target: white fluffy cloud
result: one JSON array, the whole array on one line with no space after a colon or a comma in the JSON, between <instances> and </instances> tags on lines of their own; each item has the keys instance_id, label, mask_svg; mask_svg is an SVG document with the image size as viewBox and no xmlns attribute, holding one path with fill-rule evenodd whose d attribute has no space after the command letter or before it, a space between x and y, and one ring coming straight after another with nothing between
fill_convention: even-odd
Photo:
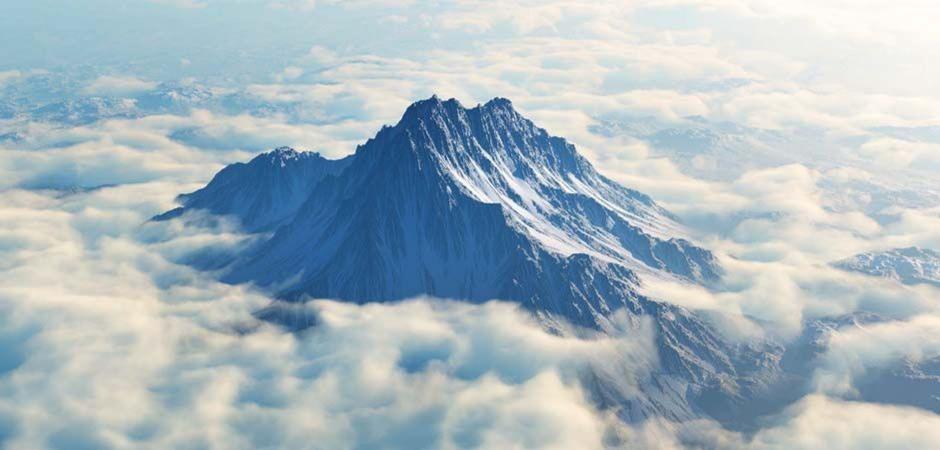
<instances>
[{"instance_id":1,"label":"white fluffy cloud","mask_svg":"<svg viewBox=\"0 0 940 450\"><path fill-rule=\"evenodd\" d=\"M0 86L3 86L6 82L17 79L23 75L21 71L17 70L7 70L5 71L0 71Z\"/></svg>"},{"instance_id":2,"label":"white fluffy cloud","mask_svg":"<svg viewBox=\"0 0 940 450\"><path fill-rule=\"evenodd\" d=\"M152 3L171 6L186 9L197 9L204 8L209 5L206 1L192 0L148 0Z\"/></svg>"},{"instance_id":3,"label":"white fluffy cloud","mask_svg":"<svg viewBox=\"0 0 940 450\"><path fill-rule=\"evenodd\" d=\"M89 95L108 96L120 96L133 94L149 90L155 87L157 83L130 76L116 76L104 75L97 78L84 88L84 92Z\"/></svg>"},{"instance_id":4,"label":"white fluffy cloud","mask_svg":"<svg viewBox=\"0 0 940 450\"><path fill-rule=\"evenodd\" d=\"M840 401L821 396L808 396L784 413L787 420L778 426L760 431L750 445L754 448L765 449L816 449L820 448L841 449L891 449L930 448L940 437L940 416L923 410L865 403Z\"/></svg>"},{"instance_id":5,"label":"white fluffy cloud","mask_svg":"<svg viewBox=\"0 0 940 450\"><path fill-rule=\"evenodd\" d=\"M814 376L814 383L819 391L843 395L858 394L853 380L870 370L887 368L905 359L916 363L940 356L940 316L927 314L914 317L909 320L871 324L864 326L846 327L832 333L828 338L827 352L822 356L823 363ZM940 295L935 289L933 294Z\"/></svg>"}]
</instances>

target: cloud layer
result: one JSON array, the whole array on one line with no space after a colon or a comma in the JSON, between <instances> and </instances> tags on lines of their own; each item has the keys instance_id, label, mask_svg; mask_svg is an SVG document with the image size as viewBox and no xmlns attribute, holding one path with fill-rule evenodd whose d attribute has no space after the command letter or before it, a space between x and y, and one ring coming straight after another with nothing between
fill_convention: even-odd
<instances>
[{"instance_id":1,"label":"cloud layer","mask_svg":"<svg viewBox=\"0 0 940 450\"><path fill-rule=\"evenodd\" d=\"M181 186L154 182L66 195L15 190L4 192L0 238L4 264L0 273L1 343L9 350L0 361L0 437L7 448L272 447L359 448L607 448L703 446L707 448L816 448L823 443L834 448L908 448L932 442L938 416L921 410L843 401L812 394L766 422L766 427L750 438L706 421L675 423L654 419L630 426L592 405L579 379L585 370L606 371L627 383L657 369L649 327L631 327L621 336L575 338L550 334L514 305L498 302L476 305L430 299L362 306L319 300L302 307L319 325L304 334L289 334L252 318L251 313L267 305L270 299L243 287L222 285L207 275L172 262L199 248L237 246L243 237L223 223L212 229L182 228L176 222L140 225L152 212L165 208L167 193ZM834 334L815 380L823 391L841 395L843 382L866 368L906 356L920 358L936 355L939 347L918 337L932 334L937 316L922 317Z\"/></svg>"}]
</instances>

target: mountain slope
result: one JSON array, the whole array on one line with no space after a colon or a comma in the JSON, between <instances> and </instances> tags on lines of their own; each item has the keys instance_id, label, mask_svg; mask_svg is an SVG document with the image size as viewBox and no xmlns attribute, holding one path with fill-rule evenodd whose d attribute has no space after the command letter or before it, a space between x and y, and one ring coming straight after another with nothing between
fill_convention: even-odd
<instances>
[{"instance_id":1,"label":"mountain slope","mask_svg":"<svg viewBox=\"0 0 940 450\"><path fill-rule=\"evenodd\" d=\"M182 206L155 217L154 220L164 220L180 216L186 211L203 210L215 215L231 216L237 219L248 232L256 232L270 230L291 218L316 185L325 177L339 173L348 165L352 158L329 160L314 152L298 152L285 146L260 155L246 163L238 163L227 166L214 177L207 186L192 193L180 195L177 199Z\"/></svg>"}]
</instances>

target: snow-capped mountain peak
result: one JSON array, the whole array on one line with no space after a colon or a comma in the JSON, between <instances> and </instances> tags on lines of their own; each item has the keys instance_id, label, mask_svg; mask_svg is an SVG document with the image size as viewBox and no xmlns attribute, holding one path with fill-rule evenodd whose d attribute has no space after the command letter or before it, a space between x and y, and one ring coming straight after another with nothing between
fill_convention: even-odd
<instances>
[{"instance_id":1,"label":"snow-capped mountain peak","mask_svg":"<svg viewBox=\"0 0 940 450\"><path fill-rule=\"evenodd\" d=\"M895 280L907 284L925 283L940 286L940 253L929 249L916 247L907 247L878 252L863 253L835 263L836 266L842 269Z\"/></svg>"},{"instance_id":2,"label":"snow-capped mountain peak","mask_svg":"<svg viewBox=\"0 0 940 450\"><path fill-rule=\"evenodd\" d=\"M435 96L411 105L396 126L384 129L356 154L361 156L377 149L381 151L388 147L407 149L416 158L418 166L433 168L460 192L480 202L501 205L514 224L541 241L542 245L563 254L585 253L619 260L635 258L661 269L664 264L633 254L622 241L625 234L635 234L638 239L683 237L683 232L671 216L644 194L624 188L599 174L565 139L550 135L517 112L509 100L498 98L472 108L466 108L454 99L444 101ZM686 247L687 242L674 240L666 246ZM700 279L711 278L714 273L704 273ZM572 206L580 213L572 217Z\"/></svg>"},{"instance_id":3,"label":"snow-capped mountain peak","mask_svg":"<svg viewBox=\"0 0 940 450\"><path fill-rule=\"evenodd\" d=\"M517 112L508 100L498 99L467 109L454 99L444 101L435 96L412 104L395 127L386 127L355 152L344 172L314 187L304 203L259 255L232 271L232 281L251 280L266 285L279 284L301 272L314 279L342 265L330 258L364 258L363 235L380 239L366 252L386 266L401 266L400 259L414 249L425 245L421 236L439 234L441 228L485 241L504 235L505 245L532 247L564 259L585 254L602 264L615 264L640 275L671 276L702 282L717 277L719 270L711 254L678 237L681 227L646 195L622 187L599 174L565 139L550 135ZM411 279L412 287L402 288L409 283L388 281L388 289L378 289L374 297L398 297L414 293L435 293L458 297L469 292L463 286L481 277L493 281L473 297L500 295L499 272L441 274L447 281L424 277ZM435 272L441 262L454 258L453 251L474 253L473 243L442 235L439 248L429 248L426 254L408 255L415 268ZM509 258L508 249L496 249L481 260L463 257L453 263L498 267ZM310 287L294 287L291 294L328 295ZM490 223L495 229L483 236L478 223ZM291 154L281 148L269 154L285 158ZM276 272L262 269L275 263L286 266ZM351 280L332 280L330 290ZM482 217L464 217L473 209ZM346 238L354 248L343 250Z\"/></svg>"}]
</instances>

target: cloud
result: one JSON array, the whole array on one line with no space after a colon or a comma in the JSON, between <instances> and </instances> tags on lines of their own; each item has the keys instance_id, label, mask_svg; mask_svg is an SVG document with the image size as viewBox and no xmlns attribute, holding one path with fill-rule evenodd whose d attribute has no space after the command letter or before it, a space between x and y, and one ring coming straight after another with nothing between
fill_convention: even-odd
<instances>
[{"instance_id":1,"label":"cloud","mask_svg":"<svg viewBox=\"0 0 940 450\"><path fill-rule=\"evenodd\" d=\"M199 9L204 8L209 5L206 1L196 0L147 0L151 3L171 6L184 9Z\"/></svg>"},{"instance_id":2,"label":"cloud","mask_svg":"<svg viewBox=\"0 0 940 450\"><path fill-rule=\"evenodd\" d=\"M626 159L618 165L606 160L599 164L606 169L624 174L620 178L626 184L651 194L683 218L691 233L719 255L726 272L722 281L707 289L652 278L644 283L644 292L652 297L693 309L720 311L727 316L721 326L731 336L747 337L767 333L785 342L799 335L805 320L852 313L859 310L876 312L892 318L909 318L920 313L936 311L933 292L925 289L912 289L887 280L847 273L831 266L830 262L863 252L915 245L931 248L938 242L933 209L899 207L882 212L896 218L885 226L854 207L844 210L835 210L828 204L833 191L861 175L857 172L833 171L822 172L797 164L747 171L732 182L707 182L682 174L668 161L656 159ZM871 174L861 171L863 179Z\"/></svg>"},{"instance_id":3,"label":"cloud","mask_svg":"<svg viewBox=\"0 0 940 450\"><path fill-rule=\"evenodd\" d=\"M333 64L337 59L337 54L332 50L326 47L319 45L314 45L309 49L307 56L310 59L315 62L323 64Z\"/></svg>"},{"instance_id":4,"label":"cloud","mask_svg":"<svg viewBox=\"0 0 940 450\"><path fill-rule=\"evenodd\" d=\"M938 437L937 427L940 423L940 416L921 409L840 400L820 395L809 395L796 402L781 413L764 419L765 427L748 434L723 429L715 422L704 420L677 423L659 419L621 430L624 448L701 449L767 450L790 449L808 450L821 448L842 449L890 449L929 448Z\"/></svg>"},{"instance_id":5,"label":"cloud","mask_svg":"<svg viewBox=\"0 0 940 450\"><path fill-rule=\"evenodd\" d=\"M20 141L6 144L5 157L0 162L0 188L21 187L36 189L57 189L84 188L118 184L147 182L167 178L190 182L207 180L225 164L248 160L256 153L284 145L307 150L316 150L329 157L344 156L382 126L380 122L370 122L349 118L319 117L327 123L317 124L304 123L290 124L283 116L261 117L246 115L231 116L196 109L187 116L154 115L141 118L100 121L86 126L62 127L32 122L20 127ZM323 97L322 103L328 107L335 106L338 112L358 110L357 103L328 91L324 93L278 89L256 91L258 96L273 101L292 101L294 96L301 98Z\"/></svg>"},{"instance_id":6,"label":"cloud","mask_svg":"<svg viewBox=\"0 0 940 450\"><path fill-rule=\"evenodd\" d=\"M844 449L884 449L929 448L940 436L937 428L940 423L940 416L923 410L865 403L840 401L821 396L809 396L789 409L786 415L790 419L781 425L758 432L751 444L751 448L774 449L814 449L819 448Z\"/></svg>"},{"instance_id":7,"label":"cloud","mask_svg":"<svg viewBox=\"0 0 940 450\"><path fill-rule=\"evenodd\" d=\"M83 92L88 95L107 96L118 96L129 95L147 91L156 87L157 83L130 76L114 76L104 75L97 78L84 88Z\"/></svg>"},{"instance_id":8,"label":"cloud","mask_svg":"<svg viewBox=\"0 0 940 450\"><path fill-rule=\"evenodd\" d=\"M214 159L212 154L188 147L172 140L169 136L174 129L183 127L186 118L165 116L140 119L107 121L84 127L60 128L40 125L28 128L23 140L5 151L6 156L0 163L0 172L3 176L0 188L23 187L35 189L56 189L89 188L108 185L154 181L165 177L185 181L201 181L211 176L211 172L221 167L220 161L232 161L232 153L219 152Z\"/></svg>"},{"instance_id":9,"label":"cloud","mask_svg":"<svg viewBox=\"0 0 940 450\"><path fill-rule=\"evenodd\" d=\"M279 73L280 74L275 75L275 79L279 82L290 81L294 80L298 78L304 74L304 69L294 66L289 66Z\"/></svg>"},{"instance_id":10,"label":"cloud","mask_svg":"<svg viewBox=\"0 0 940 450\"><path fill-rule=\"evenodd\" d=\"M8 70L6 71L0 71L0 87L1 87L8 82L17 79L23 75L21 71L17 70Z\"/></svg>"},{"instance_id":11,"label":"cloud","mask_svg":"<svg viewBox=\"0 0 940 450\"><path fill-rule=\"evenodd\" d=\"M940 356L940 339L936 338L940 329L940 316L927 314L914 317L909 320L885 322L862 326L846 327L832 332L828 337L827 350L821 357L823 363L814 375L814 384L819 391L838 395L858 395L854 381L870 371L887 368L906 360L916 363ZM933 289L934 294L940 294L940 290Z\"/></svg>"},{"instance_id":12,"label":"cloud","mask_svg":"<svg viewBox=\"0 0 940 450\"><path fill-rule=\"evenodd\" d=\"M871 140L859 146L859 155L877 164L896 169L904 169L913 166L926 170L940 170L940 145L920 142L915 142L893 138L882 137Z\"/></svg>"},{"instance_id":13,"label":"cloud","mask_svg":"<svg viewBox=\"0 0 940 450\"><path fill-rule=\"evenodd\" d=\"M317 6L317 0L276 0L268 2L268 6L275 9L284 9L305 12L313 11Z\"/></svg>"}]
</instances>

